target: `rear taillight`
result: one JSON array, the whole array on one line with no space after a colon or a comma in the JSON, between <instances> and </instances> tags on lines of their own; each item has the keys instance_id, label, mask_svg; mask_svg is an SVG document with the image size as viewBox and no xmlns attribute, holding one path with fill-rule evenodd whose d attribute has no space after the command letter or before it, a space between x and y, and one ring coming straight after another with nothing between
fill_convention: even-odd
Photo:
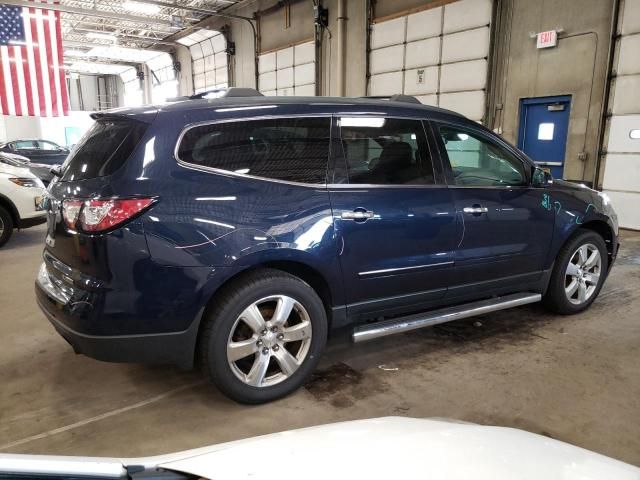
<instances>
[{"instance_id":1,"label":"rear taillight","mask_svg":"<svg viewBox=\"0 0 640 480\"><path fill-rule=\"evenodd\" d=\"M126 222L141 212L148 207L154 202L154 198L130 198L128 199L102 199L82 200L68 199L63 201L63 215L65 222L70 229L79 230L90 233L98 233L112 229Z\"/></svg>"}]
</instances>

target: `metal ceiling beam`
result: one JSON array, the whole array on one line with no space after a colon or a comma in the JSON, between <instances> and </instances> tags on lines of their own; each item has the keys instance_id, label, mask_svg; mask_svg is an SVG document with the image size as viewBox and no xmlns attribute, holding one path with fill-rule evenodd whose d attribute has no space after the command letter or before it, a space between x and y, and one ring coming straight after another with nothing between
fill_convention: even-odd
<instances>
[{"instance_id":1,"label":"metal ceiling beam","mask_svg":"<svg viewBox=\"0 0 640 480\"><path fill-rule=\"evenodd\" d=\"M72 28L76 25L86 25L96 27L105 27L114 28L114 25L112 23L108 23L96 21L92 21L85 19L74 19L73 20L69 19L64 19ZM155 25L153 29L154 33L158 33L162 35L170 35L174 33L177 27ZM121 30L145 30L135 26L136 27L128 26L124 27L120 25L116 25Z\"/></svg>"},{"instance_id":2,"label":"metal ceiling beam","mask_svg":"<svg viewBox=\"0 0 640 480\"><path fill-rule=\"evenodd\" d=\"M130 39L133 41L143 41L160 44L173 46L176 42L167 41L146 36L126 33L120 33L116 31L101 30L97 29L92 29L79 27L72 28L72 32L89 33L97 33L112 34L116 36L120 39L124 39L125 40Z\"/></svg>"},{"instance_id":3,"label":"metal ceiling beam","mask_svg":"<svg viewBox=\"0 0 640 480\"><path fill-rule=\"evenodd\" d=\"M45 10L57 11L71 14L89 16L111 19L115 19L124 21L149 25L157 25L172 26L169 21L155 19L148 17L102 11L95 9L88 9L57 4L45 3L36 3L25 0L2 0L2 4L30 8L35 8Z\"/></svg>"},{"instance_id":4,"label":"metal ceiling beam","mask_svg":"<svg viewBox=\"0 0 640 480\"><path fill-rule=\"evenodd\" d=\"M222 12L222 11L205 8L182 5L156 0L135 0L137 3L153 5L162 7L171 8L214 16L238 19L253 22L253 18L249 17Z\"/></svg>"}]
</instances>

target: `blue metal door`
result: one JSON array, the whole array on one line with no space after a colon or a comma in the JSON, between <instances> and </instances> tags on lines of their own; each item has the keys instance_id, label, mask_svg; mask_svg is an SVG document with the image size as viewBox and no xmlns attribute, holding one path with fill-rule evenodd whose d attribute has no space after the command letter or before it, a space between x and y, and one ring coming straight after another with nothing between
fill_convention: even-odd
<instances>
[{"instance_id":1,"label":"blue metal door","mask_svg":"<svg viewBox=\"0 0 640 480\"><path fill-rule=\"evenodd\" d=\"M520 122L518 147L523 151L541 167L549 170L554 178L563 178L566 146L568 130L571 95L563 96L522 99L520 103Z\"/></svg>"}]
</instances>

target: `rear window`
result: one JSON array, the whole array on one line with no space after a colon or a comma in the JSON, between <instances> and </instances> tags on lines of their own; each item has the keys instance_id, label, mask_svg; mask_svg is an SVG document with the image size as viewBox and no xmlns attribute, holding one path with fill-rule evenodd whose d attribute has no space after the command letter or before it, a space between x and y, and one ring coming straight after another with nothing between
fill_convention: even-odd
<instances>
[{"instance_id":1,"label":"rear window","mask_svg":"<svg viewBox=\"0 0 640 480\"><path fill-rule=\"evenodd\" d=\"M147 124L127 119L102 119L95 122L92 126L79 141L64 163L62 181L72 181L111 175L123 165L139 142L147 128Z\"/></svg>"},{"instance_id":2,"label":"rear window","mask_svg":"<svg viewBox=\"0 0 640 480\"><path fill-rule=\"evenodd\" d=\"M232 172L267 178L303 183L320 184L325 183L329 152L330 130L330 118L284 118L210 124L191 128L184 135L178 149L178 156L181 161L192 164Z\"/></svg>"}]
</instances>

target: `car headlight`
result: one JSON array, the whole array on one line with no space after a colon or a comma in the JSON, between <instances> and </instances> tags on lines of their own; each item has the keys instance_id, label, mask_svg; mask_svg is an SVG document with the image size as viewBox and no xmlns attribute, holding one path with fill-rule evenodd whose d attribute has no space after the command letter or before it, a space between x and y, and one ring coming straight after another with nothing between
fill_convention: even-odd
<instances>
[{"instance_id":1,"label":"car headlight","mask_svg":"<svg viewBox=\"0 0 640 480\"><path fill-rule=\"evenodd\" d=\"M24 187L43 187L42 183L39 179L35 178L13 177L7 179L15 184Z\"/></svg>"}]
</instances>

